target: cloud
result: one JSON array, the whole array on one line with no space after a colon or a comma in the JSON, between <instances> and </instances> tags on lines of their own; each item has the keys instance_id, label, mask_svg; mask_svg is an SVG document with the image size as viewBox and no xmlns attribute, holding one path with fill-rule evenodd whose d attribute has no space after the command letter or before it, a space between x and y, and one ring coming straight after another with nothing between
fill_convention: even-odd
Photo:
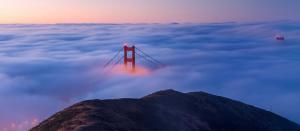
<instances>
[{"instance_id":1,"label":"cloud","mask_svg":"<svg viewBox=\"0 0 300 131\"><path fill-rule=\"evenodd\" d=\"M269 23L242 23L194 24L138 24L134 25L94 24L76 24L40 25L0 25L0 32L0 115L0 130L14 123L20 123L35 119L42 120L54 113L78 101L89 99L100 99L126 97L140 97L154 91L171 88L181 91L203 91L239 100L274 112L300 123L300 112L296 109L300 109L300 97L299 80L300 72L298 68L300 64L299 54L300 30L299 23L291 22L277 22ZM103 65L108 60L122 47L124 42L132 43L155 58L165 63L167 67L158 69L148 68L146 75L126 75L104 70ZM273 39L276 34L283 34L287 41L279 42ZM138 57L138 65L149 67L149 64Z\"/></svg>"}]
</instances>

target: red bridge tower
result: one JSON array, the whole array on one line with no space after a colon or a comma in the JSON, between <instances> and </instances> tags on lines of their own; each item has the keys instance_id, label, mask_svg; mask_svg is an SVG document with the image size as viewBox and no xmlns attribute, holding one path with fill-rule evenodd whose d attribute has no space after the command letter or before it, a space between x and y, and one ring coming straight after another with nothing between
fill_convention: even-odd
<instances>
[{"instance_id":1,"label":"red bridge tower","mask_svg":"<svg viewBox=\"0 0 300 131\"><path fill-rule=\"evenodd\" d=\"M135 71L135 67L136 63L135 62L135 46L129 47L126 45L124 45L124 64L126 69L128 69L127 66L128 68L128 63L132 63L131 64L132 71ZM129 57L130 56L132 57Z\"/></svg>"}]
</instances>

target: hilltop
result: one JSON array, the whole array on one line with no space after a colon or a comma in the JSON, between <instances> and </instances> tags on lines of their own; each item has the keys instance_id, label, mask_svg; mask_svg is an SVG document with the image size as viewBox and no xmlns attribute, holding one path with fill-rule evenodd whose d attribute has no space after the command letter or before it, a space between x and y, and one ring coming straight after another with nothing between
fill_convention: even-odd
<instances>
[{"instance_id":1,"label":"hilltop","mask_svg":"<svg viewBox=\"0 0 300 131\"><path fill-rule=\"evenodd\" d=\"M89 100L78 103L57 113L37 126L31 129L31 131L67 131L71 130L80 131L93 131L97 130L106 131L300 131L300 126L297 124L271 112L263 110L247 104L226 98L202 92L197 92L183 93L172 90L164 90L146 96L139 99L126 99L104 100Z\"/></svg>"}]
</instances>

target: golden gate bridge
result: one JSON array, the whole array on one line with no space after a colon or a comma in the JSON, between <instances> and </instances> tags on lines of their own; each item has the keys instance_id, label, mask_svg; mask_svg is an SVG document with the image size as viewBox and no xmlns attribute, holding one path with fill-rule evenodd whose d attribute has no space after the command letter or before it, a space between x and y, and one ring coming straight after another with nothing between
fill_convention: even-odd
<instances>
[{"instance_id":1,"label":"golden gate bridge","mask_svg":"<svg viewBox=\"0 0 300 131\"><path fill-rule=\"evenodd\" d=\"M136 69L137 64L138 62L141 66L145 66L149 68L155 69L165 67L165 64L164 64L151 56L145 52L135 46L131 46L131 47L126 44L122 47L122 48L118 50L116 54L110 59L108 61L104 66L104 68L112 67L110 68L112 68L119 64L123 63L126 69L127 70L134 72ZM123 59L123 62L122 61ZM140 61L137 61L138 60Z\"/></svg>"}]
</instances>

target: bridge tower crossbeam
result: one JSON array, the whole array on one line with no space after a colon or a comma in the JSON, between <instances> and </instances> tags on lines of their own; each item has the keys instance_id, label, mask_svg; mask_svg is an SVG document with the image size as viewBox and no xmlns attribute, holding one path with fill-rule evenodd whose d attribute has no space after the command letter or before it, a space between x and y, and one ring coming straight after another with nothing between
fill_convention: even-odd
<instances>
[{"instance_id":1,"label":"bridge tower crossbeam","mask_svg":"<svg viewBox=\"0 0 300 131\"><path fill-rule=\"evenodd\" d=\"M135 46L129 47L127 46L129 45L124 45L123 50L124 48L124 64L126 69L128 69L128 63L131 63L131 69L134 73L136 67L136 63L135 52ZM128 55L131 54L131 57Z\"/></svg>"}]
</instances>

